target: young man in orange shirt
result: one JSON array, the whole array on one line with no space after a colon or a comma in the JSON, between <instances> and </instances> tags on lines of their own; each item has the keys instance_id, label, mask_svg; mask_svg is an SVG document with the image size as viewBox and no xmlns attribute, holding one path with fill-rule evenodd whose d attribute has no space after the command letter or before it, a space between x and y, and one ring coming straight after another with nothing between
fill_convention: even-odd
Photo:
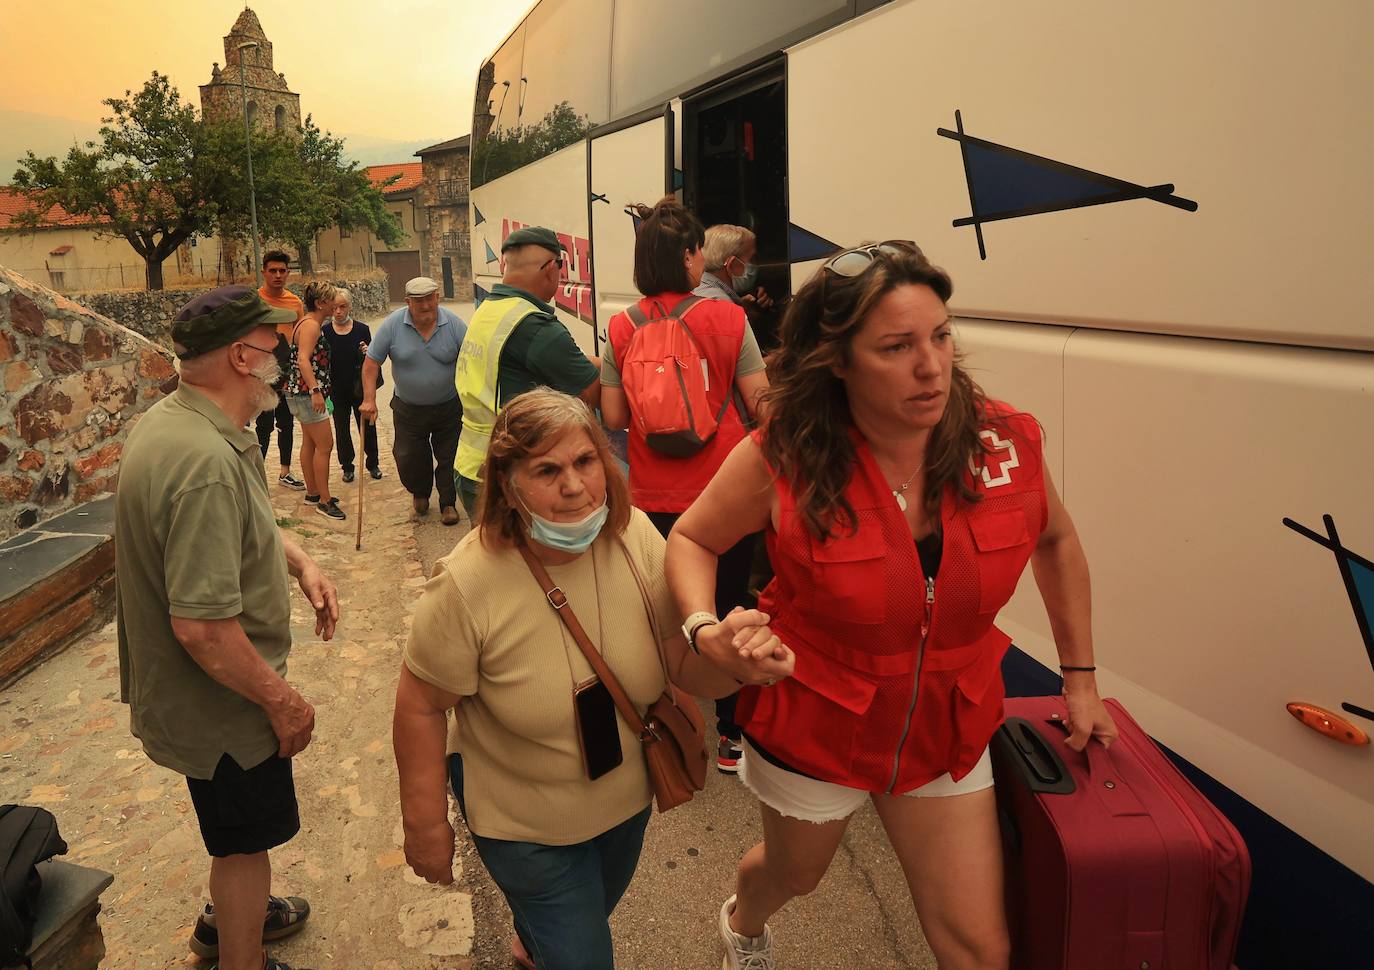
<instances>
[{"instance_id":1,"label":"young man in orange shirt","mask_svg":"<svg viewBox=\"0 0 1374 970\"><path fill-rule=\"evenodd\" d=\"M304 490L305 483L291 474L294 420L279 387L276 409L260 413L256 420L257 437L265 460L267 455L274 422L277 429L280 466L278 483L291 489ZM288 254L280 250L269 250L263 258L264 284L258 292L266 302L275 307L295 311L297 322L304 314L303 302L297 296L286 290L285 285L290 272ZM294 323L278 324L277 331L288 347ZM285 348L277 353L285 374Z\"/></svg>"}]
</instances>

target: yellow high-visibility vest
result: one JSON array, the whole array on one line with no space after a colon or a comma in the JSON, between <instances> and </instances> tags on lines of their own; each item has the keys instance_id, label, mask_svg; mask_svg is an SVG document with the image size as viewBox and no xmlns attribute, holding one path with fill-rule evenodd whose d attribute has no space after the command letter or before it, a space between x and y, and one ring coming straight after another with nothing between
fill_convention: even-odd
<instances>
[{"instance_id":1,"label":"yellow high-visibility vest","mask_svg":"<svg viewBox=\"0 0 1374 970\"><path fill-rule=\"evenodd\" d=\"M456 385L463 411L462 424L455 464L458 474L472 481L479 480L498 410L499 367L502 349L516 327L530 314L544 312L537 306L522 297L489 297L478 307L470 320L457 362Z\"/></svg>"}]
</instances>

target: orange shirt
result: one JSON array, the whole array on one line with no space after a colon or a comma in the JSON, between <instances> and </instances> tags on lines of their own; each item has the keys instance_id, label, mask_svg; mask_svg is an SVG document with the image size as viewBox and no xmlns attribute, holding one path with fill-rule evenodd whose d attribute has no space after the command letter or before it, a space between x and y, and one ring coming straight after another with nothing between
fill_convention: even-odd
<instances>
[{"instance_id":1,"label":"orange shirt","mask_svg":"<svg viewBox=\"0 0 1374 970\"><path fill-rule=\"evenodd\" d=\"M269 294L268 289L264 286L258 290L259 294L266 302L275 307L294 311L298 322L304 314L304 308L301 299L289 291L284 290L281 297L274 297ZM290 324L279 324L277 328L279 333L290 342L295 323Z\"/></svg>"}]
</instances>

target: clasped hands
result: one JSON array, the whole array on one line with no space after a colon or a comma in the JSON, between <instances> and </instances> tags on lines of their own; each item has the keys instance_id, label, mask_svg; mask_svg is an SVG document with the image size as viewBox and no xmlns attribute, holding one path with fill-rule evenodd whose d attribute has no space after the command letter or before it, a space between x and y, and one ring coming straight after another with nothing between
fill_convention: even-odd
<instances>
[{"instance_id":1,"label":"clasped hands","mask_svg":"<svg viewBox=\"0 0 1374 970\"><path fill-rule=\"evenodd\" d=\"M743 684L770 685L791 675L795 666L795 654L770 630L771 617L762 611L737 607L718 623L704 627L697 633L696 642L699 653Z\"/></svg>"}]
</instances>

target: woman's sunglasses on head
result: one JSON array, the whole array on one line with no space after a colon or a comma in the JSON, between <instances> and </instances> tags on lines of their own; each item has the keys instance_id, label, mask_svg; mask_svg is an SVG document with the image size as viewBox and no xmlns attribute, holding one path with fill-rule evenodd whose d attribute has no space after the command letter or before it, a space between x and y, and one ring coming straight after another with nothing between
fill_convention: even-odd
<instances>
[{"instance_id":1,"label":"woman's sunglasses on head","mask_svg":"<svg viewBox=\"0 0 1374 970\"><path fill-rule=\"evenodd\" d=\"M852 278L862 274L879 256L920 255L922 250L911 240L889 240L875 244L858 247L841 252L832 257L823 264L823 268L841 277Z\"/></svg>"}]
</instances>

